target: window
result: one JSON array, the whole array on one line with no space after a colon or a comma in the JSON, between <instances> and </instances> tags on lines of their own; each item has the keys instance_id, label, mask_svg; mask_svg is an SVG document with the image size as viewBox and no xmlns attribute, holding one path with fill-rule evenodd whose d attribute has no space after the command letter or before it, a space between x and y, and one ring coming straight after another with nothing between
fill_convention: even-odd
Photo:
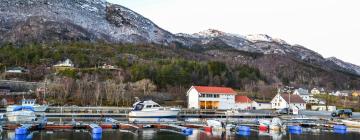
<instances>
[{"instance_id":1,"label":"window","mask_svg":"<svg viewBox=\"0 0 360 140\"><path fill-rule=\"evenodd\" d=\"M153 105L153 107L161 107L158 105Z\"/></svg>"},{"instance_id":2,"label":"window","mask_svg":"<svg viewBox=\"0 0 360 140\"><path fill-rule=\"evenodd\" d=\"M151 108L152 106L151 105L147 105L146 108Z\"/></svg>"}]
</instances>

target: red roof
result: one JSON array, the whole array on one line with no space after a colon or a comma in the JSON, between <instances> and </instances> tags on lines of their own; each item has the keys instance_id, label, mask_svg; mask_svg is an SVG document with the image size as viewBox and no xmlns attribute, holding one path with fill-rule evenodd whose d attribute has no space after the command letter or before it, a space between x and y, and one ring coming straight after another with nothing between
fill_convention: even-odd
<instances>
[{"instance_id":1,"label":"red roof","mask_svg":"<svg viewBox=\"0 0 360 140\"><path fill-rule=\"evenodd\" d=\"M252 102L252 100L246 96L236 96L235 98L235 102L238 103L248 103Z\"/></svg>"},{"instance_id":2,"label":"red roof","mask_svg":"<svg viewBox=\"0 0 360 140\"><path fill-rule=\"evenodd\" d=\"M204 93L219 94L229 94L234 95L238 94L231 88L225 87L218 87L202 86L192 86L200 93Z\"/></svg>"},{"instance_id":3,"label":"red roof","mask_svg":"<svg viewBox=\"0 0 360 140\"><path fill-rule=\"evenodd\" d=\"M295 95L294 94L290 95L290 103L301 103L305 104L306 103L299 95ZM281 96L288 104L289 102L289 95L287 94L281 94Z\"/></svg>"}]
</instances>

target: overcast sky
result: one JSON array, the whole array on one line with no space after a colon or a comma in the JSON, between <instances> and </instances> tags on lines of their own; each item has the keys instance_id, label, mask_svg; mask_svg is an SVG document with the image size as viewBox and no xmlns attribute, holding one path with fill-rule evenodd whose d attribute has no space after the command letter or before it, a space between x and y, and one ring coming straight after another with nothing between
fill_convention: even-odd
<instances>
[{"instance_id":1,"label":"overcast sky","mask_svg":"<svg viewBox=\"0 0 360 140\"><path fill-rule=\"evenodd\" d=\"M242 35L253 34L267 34L273 37L283 39L291 44L300 44L321 54L325 57L334 56L348 62L360 65L360 0L108 0L108 2L119 4L129 8L151 20L161 27L173 33L195 33L209 28Z\"/></svg>"}]
</instances>

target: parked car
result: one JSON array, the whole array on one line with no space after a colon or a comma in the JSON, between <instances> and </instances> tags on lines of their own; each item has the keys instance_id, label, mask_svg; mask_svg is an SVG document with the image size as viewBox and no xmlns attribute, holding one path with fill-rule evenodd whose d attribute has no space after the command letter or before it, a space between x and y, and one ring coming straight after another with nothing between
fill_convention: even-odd
<instances>
[{"instance_id":1,"label":"parked car","mask_svg":"<svg viewBox=\"0 0 360 140\"><path fill-rule=\"evenodd\" d=\"M333 112L332 112L331 116L334 117L339 117L344 115L348 115L346 116L351 117L352 115L352 110L350 109L341 109L337 110Z\"/></svg>"},{"instance_id":2,"label":"parked car","mask_svg":"<svg viewBox=\"0 0 360 140\"><path fill-rule=\"evenodd\" d=\"M275 113L280 114L293 114L293 110L288 108L285 108L277 110L276 111Z\"/></svg>"}]
</instances>

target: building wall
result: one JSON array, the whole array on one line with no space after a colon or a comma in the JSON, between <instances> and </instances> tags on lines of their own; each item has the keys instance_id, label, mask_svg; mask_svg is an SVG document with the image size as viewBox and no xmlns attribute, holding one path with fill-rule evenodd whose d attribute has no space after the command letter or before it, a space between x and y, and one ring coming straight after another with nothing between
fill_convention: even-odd
<instances>
[{"instance_id":1,"label":"building wall","mask_svg":"<svg viewBox=\"0 0 360 140\"><path fill-rule=\"evenodd\" d=\"M256 109L257 110L273 109L272 108L272 104L270 103L264 103L252 102L252 107Z\"/></svg>"},{"instance_id":2,"label":"building wall","mask_svg":"<svg viewBox=\"0 0 360 140\"><path fill-rule=\"evenodd\" d=\"M247 110L252 109L252 103L236 103L235 105L235 109L242 110Z\"/></svg>"},{"instance_id":3,"label":"building wall","mask_svg":"<svg viewBox=\"0 0 360 140\"><path fill-rule=\"evenodd\" d=\"M278 94L272 99L271 103L272 109L278 109L287 108L288 106L287 102Z\"/></svg>"},{"instance_id":4,"label":"building wall","mask_svg":"<svg viewBox=\"0 0 360 140\"><path fill-rule=\"evenodd\" d=\"M191 109L191 108L195 109L199 109L199 93L193 88L191 88L188 92L187 94L188 98L188 108Z\"/></svg>"}]
</instances>

